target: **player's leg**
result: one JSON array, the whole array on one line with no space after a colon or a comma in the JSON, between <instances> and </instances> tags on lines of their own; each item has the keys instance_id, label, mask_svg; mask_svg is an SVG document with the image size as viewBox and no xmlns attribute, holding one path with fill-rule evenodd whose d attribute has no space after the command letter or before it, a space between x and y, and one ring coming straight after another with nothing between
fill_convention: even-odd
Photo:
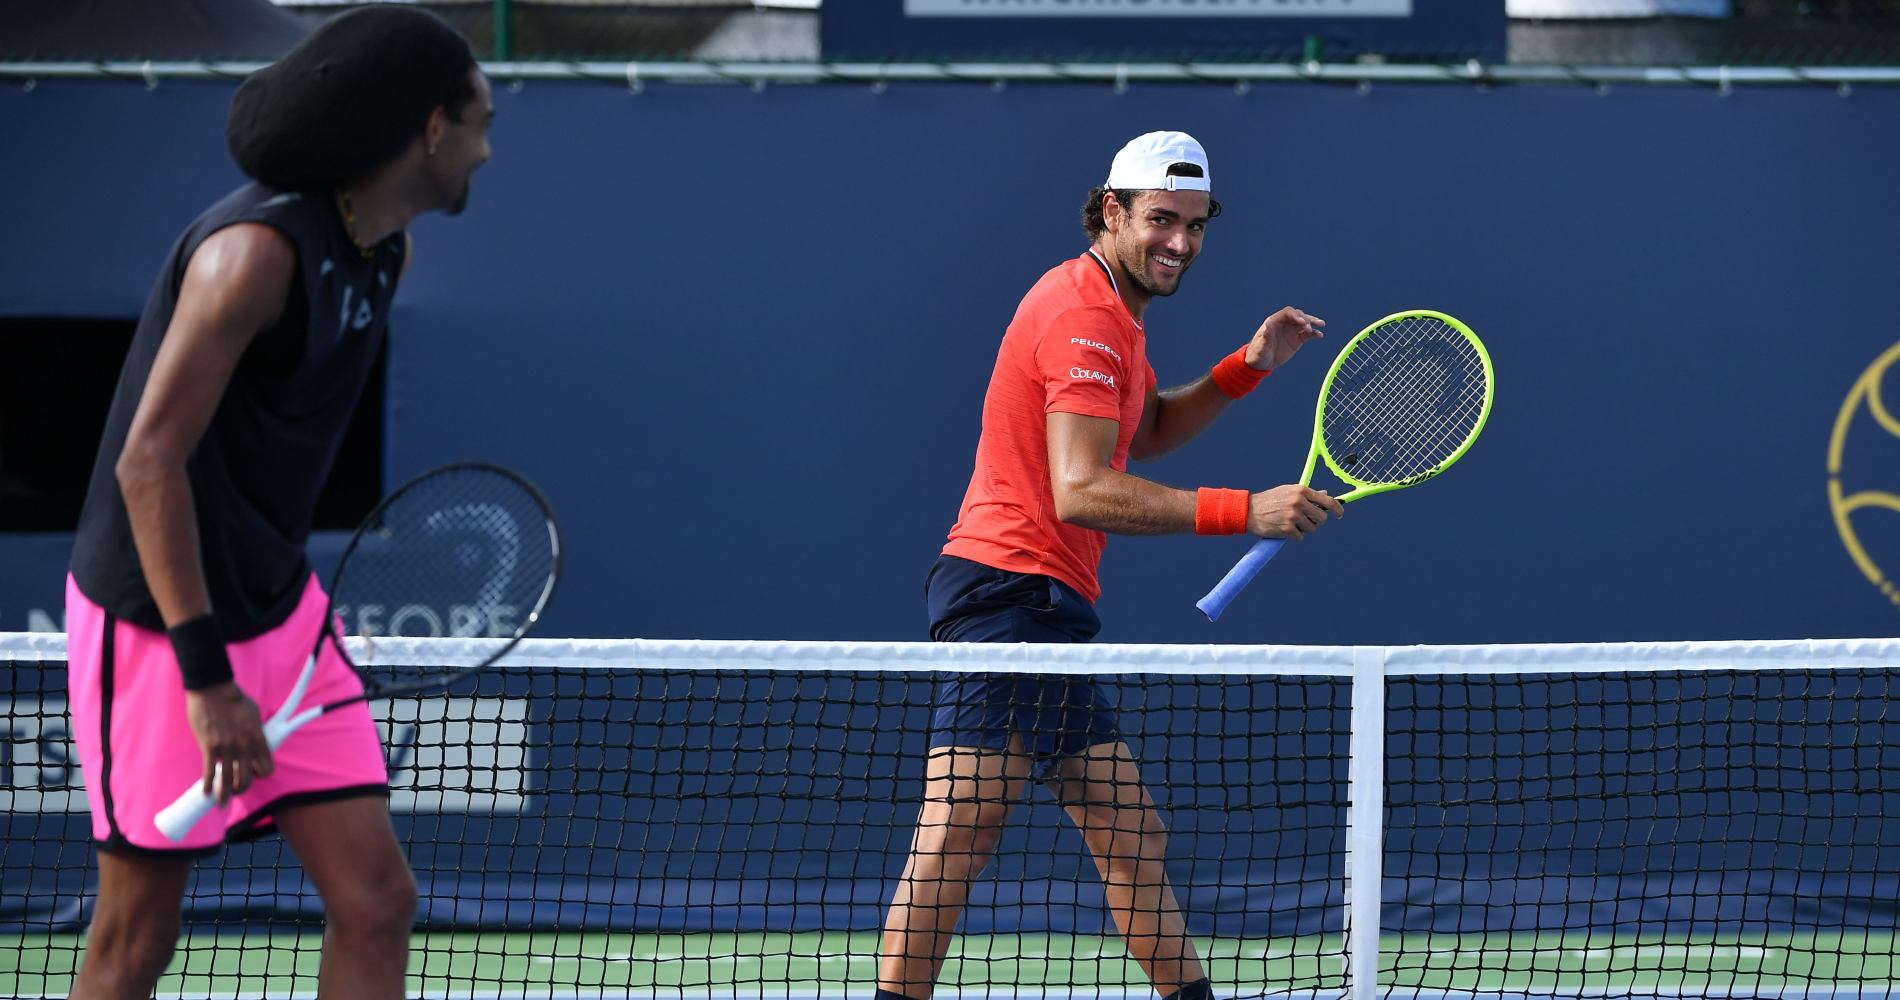
<instances>
[{"instance_id":1,"label":"player's leg","mask_svg":"<svg viewBox=\"0 0 1900 1000\"><path fill-rule=\"evenodd\" d=\"M322 997L401 998L416 903L416 886L389 818L386 758L375 724L366 704L359 702L322 714L284 742L275 755L275 770L234 802L233 836L244 836L275 824L294 849L325 905L325 944L318 984ZM282 703L329 603L313 577L296 611L279 629L230 648L233 666L241 676L255 671L265 706ZM307 705L333 702L362 692L361 680L330 644L322 646L306 697Z\"/></svg>"},{"instance_id":2,"label":"player's leg","mask_svg":"<svg viewBox=\"0 0 1900 1000\"><path fill-rule=\"evenodd\" d=\"M1133 957L1148 974L1159 996L1198 1000L1210 995L1206 978L1166 872L1167 833L1160 812L1144 787L1133 753L1125 742L1095 744L1059 761L1044 783L1079 829L1103 878L1109 907Z\"/></svg>"},{"instance_id":3,"label":"player's leg","mask_svg":"<svg viewBox=\"0 0 1900 1000\"><path fill-rule=\"evenodd\" d=\"M970 746L934 747L927 761L925 795L908 860L886 917L880 951L878 990L921 1000L930 996L973 882L991 859L1012 806L1020 797L1032 766L1018 739L1007 751Z\"/></svg>"},{"instance_id":4,"label":"player's leg","mask_svg":"<svg viewBox=\"0 0 1900 1000\"><path fill-rule=\"evenodd\" d=\"M294 849L323 901L325 917L324 949L319 979L319 995L360 998L404 997L404 976L416 905L417 887L391 825L386 798L379 796L360 796L276 808L276 824Z\"/></svg>"},{"instance_id":5,"label":"player's leg","mask_svg":"<svg viewBox=\"0 0 1900 1000\"><path fill-rule=\"evenodd\" d=\"M100 853L98 857L98 892L82 965L69 995L76 1000L103 1000L121 998L142 1000L152 995L154 985L172 958L179 934L182 899L194 861L185 857Z\"/></svg>"},{"instance_id":6,"label":"player's leg","mask_svg":"<svg viewBox=\"0 0 1900 1000\"><path fill-rule=\"evenodd\" d=\"M322 714L297 731L274 753L274 771L234 799L227 823L231 837L247 837L275 826L287 838L323 901L326 921L324 954L318 981L323 997L401 997L417 890L389 818L387 764L381 739L367 705L359 701ZM234 672L258 692L257 699L269 712L282 703L293 686L329 603L313 576L296 610L279 628L228 647ZM362 681L329 643L321 647L303 704L334 703L362 692Z\"/></svg>"},{"instance_id":7,"label":"player's leg","mask_svg":"<svg viewBox=\"0 0 1900 1000\"><path fill-rule=\"evenodd\" d=\"M164 634L121 622L87 599L69 579L67 588L68 696L72 735L79 754L98 863L98 891L84 958L71 995L78 998L147 997L173 955L179 932L182 900L195 858L216 852L222 841L222 828L208 821L179 843L170 842L154 826L155 813L202 774L202 754L190 729L177 665Z\"/></svg>"},{"instance_id":8,"label":"player's leg","mask_svg":"<svg viewBox=\"0 0 1900 1000\"><path fill-rule=\"evenodd\" d=\"M1019 675L975 675L956 677L939 683L935 692L930 756L927 760L925 797L907 864L885 922L880 950L878 1000L890 1000L890 995L922 1000L929 997L974 880L992 857L1011 807L1019 799L1036 763L1023 731L1046 694L1042 680ZM1074 608L1063 607L1065 592L1049 578L1006 571L946 555L938 559L925 583L932 639L945 642L1070 642L1088 638L1076 633ZM1100 626L1078 594L1072 602L1089 623Z\"/></svg>"}]
</instances>

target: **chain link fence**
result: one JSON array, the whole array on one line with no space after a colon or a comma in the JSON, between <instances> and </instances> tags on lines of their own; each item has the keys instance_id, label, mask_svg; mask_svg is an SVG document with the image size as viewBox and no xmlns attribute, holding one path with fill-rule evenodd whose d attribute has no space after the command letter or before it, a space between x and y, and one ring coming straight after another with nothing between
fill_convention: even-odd
<instances>
[{"instance_id":1,"label":"chain link fence","mask_svg":"<svg viewBox=\"0 0 1900 1000\"><path fill-rule=\"evenodd\" d=\"M1502 3L1509 17L1503 63L1521 67L1900 67L1900 0L1411 0L1414 12L1434 3ZM502 61L819 62L828 58L821 44L822 0L420 0L463 32L485 59ZM135 0L97 0L80 9L67 0L5 0L0 3L0 62L198 59L269 60L282 53L300 32L354 3L349 0ZM1496 64L1497 43L1419 51L1328 48L1319 36L1297 38L1274 51L1238 47L1193 60L1237 64L1460 64L1475 56ZM1114 63L1138 57L1104 50L1098 58L1066 61ZM178 16L205 21L181 36ZM46 26L62 20L67 28L55 42ZM1180 61L1172 52L1142 56L1157 62Z\"/></svg>"},{"instance_id":2,"label":"chain link fence","mask_svg":"<svg viewBox=\"0 0 1900 1000\"><path fill-rule=\"evenodd\" d=\"M1525 65L1788 66L1900 66L1900 0L1511 0L1507 61ZM819 22L824 10L755 6L747 2L556 3L518 0L498 4L484 1L430 4L465 33L485 56L516 59L821 60ZM318 19L336 10L334 5L310 4L287 8ZM1289 61L1307 53L1258 53L1259 61Z\"/></svg>"},{"instance_id":3,"label":"chain link fence","mask_svg":"<svg viewBox=\"0 0 1900 1000\"><path fill-rule=\"evenodd\" d=\"M1519 64L1707 66L1884 66L1900 64L1900 0L1510 0L1509 60Z\"/></svg>"}]
</instances>

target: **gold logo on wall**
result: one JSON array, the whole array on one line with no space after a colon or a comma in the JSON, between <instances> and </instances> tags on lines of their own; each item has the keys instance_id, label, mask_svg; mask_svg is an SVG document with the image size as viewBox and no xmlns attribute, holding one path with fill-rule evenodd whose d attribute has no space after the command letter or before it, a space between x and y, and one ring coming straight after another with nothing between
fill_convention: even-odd
<instances>
[{"instance_id":1,"label":"gold logo on wall","mask_svg":"<svg viewBox=\"0 0 1900 1000\"><path fill-rule=\"evenodd\" d=\"M1845 547L1866 578L1896 605L1900 607L1900 589L1869 553L1854 529L1852 517L1858 510L1879 509L1900 517L1900 494L1890 490L1862 490L1847 495L1841 479L1850 426L1856 413L1864 407L1876 426L1900 445L1900 420L1884 403L1881 383L1900 359L1900 344L1895 344L1874 361L1853 385L1838 414L1828 450L1828 494L1836 526Z\"/></svg>"}]
</instances>

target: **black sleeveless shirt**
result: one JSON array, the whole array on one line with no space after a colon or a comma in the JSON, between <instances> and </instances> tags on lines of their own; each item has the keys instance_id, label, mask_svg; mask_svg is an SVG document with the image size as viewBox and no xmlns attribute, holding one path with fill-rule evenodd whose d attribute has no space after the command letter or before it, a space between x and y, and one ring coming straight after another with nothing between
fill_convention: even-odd
<instances>
[{"instance_id":1,"label":"black sleeveless shirt","mask_svg":"<svg viewBox=\"0 0 1900 1000\"><path fill-rule=\"evenodd\" d=\"M138 325L116 390L80 519L71 566L79 590L107 611L149 629L165 628L143 573L115 470L193 254L211 234L236 223L263 223L281 232L295 245L299 259L282 317L274 326L259 333L246 350L200 443L187 462L212 609L229 641L255 637L283 622L296 607L311 571L305 549L317 500L386 336L389 306L402 269L403 233L386 238L367 259L351 242L329 192L283 192L253 183L232 193L200 215L175 244Z\"/></svg>"}]
</instances>

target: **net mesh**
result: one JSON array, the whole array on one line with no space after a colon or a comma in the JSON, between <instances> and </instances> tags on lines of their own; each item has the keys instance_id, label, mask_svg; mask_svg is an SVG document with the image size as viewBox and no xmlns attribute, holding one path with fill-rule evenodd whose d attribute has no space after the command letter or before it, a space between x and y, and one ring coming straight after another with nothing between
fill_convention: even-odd
<instances>
[{"instance_id":1,"label":"net mesh","mask_svg":"<svg viewBox=\"0 0 1900 1000\"><path fill-rule=\"evenodd\" d=\"M1790 669L1490 678L1443 676L1402 678L1388 687L1386 897L1398 905L1396 927L1405 942L1395 972L1409 981L1472 988L1488 983L1546 990L1570 981L1609 990L1659 989L1749 996L1885 994L1893 976L1900 847L1900 748L1895 671Z\"/></svg>"},{"instance_id":2,"label":"net mesh","mask_svg":"<svg viewBox=\"0 0 1900 1000\"><path fill-rule=\"evenodd\" d=\"M395 700L378 708L391 758L393 813L421 889L409 992L425 996L868 996L877 978L879 934L917 829L936 684L977 670L1090 676L1108 694L1167 830L1165 875L1218 996L1888 996L1900 904L1900 705L1900 641L1656 646L1415 648L1035 646L528 640L498 666L441 698ZM1050 789L1031 780L970 896L938 979L939 995L1155 995L1119 931L1089 846ZM54 637L0 636L8 679L7 783L0 863L0 993L63 996L81 952L93 875L85 802L65 720L63 645ZM160 995L314 996L322 909L285 846L275 839L235 846L199 866L187 896L184 937ZM1371 794L1383 805L1371 856L1354 855L1349 804ZM1375 720L1383 774L1352 758L1354 718ZM1347 917L1347 871L1380 884L1382 904ZM1351 983L1349 951L1373 947L1377 974Z\"/></svg>"}]
</instances>

